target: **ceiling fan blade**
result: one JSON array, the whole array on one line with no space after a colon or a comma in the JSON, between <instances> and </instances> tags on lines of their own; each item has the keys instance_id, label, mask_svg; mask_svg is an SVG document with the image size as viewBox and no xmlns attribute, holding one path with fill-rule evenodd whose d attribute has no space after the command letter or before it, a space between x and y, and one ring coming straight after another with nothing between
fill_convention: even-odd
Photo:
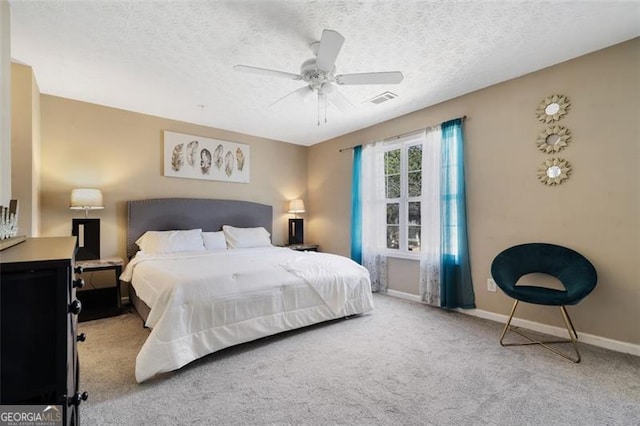
<instances>
[{"instance_id":1,"label":"ceiling fan blade","mask_svg":"<svg viewBox=\"0 0 640 426\"><path fill-rule=\"evenodd\" d=\"M302 101L306 103L312 98L313 90L310 86L306 85L287 94L268 105L270 107L278 103L291 96L297 95Z\"/></svg>"},{"instance_id":2,"label":"ceiling fan blade","mask_svg":"<svg viewBox=\"0 0 640 426\"><path fill-rule=\"evenodd\" d=\"M345 39L342 35L335 31L327 29L323 30L321 39L317 54L316 67L320 70L326 72L332 71L337 57L345 40Z\"/></svg>"},{"instance_id":3,"label":"ceiling fan blade","mask_svg":"<svg viewBox=\"0 0 640 426\"><path fill-rule=\"evenodd\" d=\"M349 111L349 110L354 108L354 105L334 86L330 84L325 84L322 89L326 95L328 100L338 109L343 112Z\"/></svg>"},{"instance_id":4,"label":"ceiling fan blade","mask_svg":"<svg viewBox=\"0 0 640 426\"><path fill-rule=\"evenodd\" d=\"M398 84L404 79L402 72L396 71L391 71L389 72L377 72L367 73L347 74L337 75L335 78L336 83L340 85L379 84Z\"/></svg>"},{"instance_id":5,"label":"ceiling fan blade","mask_svg":"<svg viewBox=\"0 0 640 426\"><path fill-rule=\"evenodd\" d=\"M267 76L285 78L296 80L301 80L303 76L296 74L275 70L256 67L244 65L236 65L232 68L236 71Z\"/></svg>"}]
</instances>

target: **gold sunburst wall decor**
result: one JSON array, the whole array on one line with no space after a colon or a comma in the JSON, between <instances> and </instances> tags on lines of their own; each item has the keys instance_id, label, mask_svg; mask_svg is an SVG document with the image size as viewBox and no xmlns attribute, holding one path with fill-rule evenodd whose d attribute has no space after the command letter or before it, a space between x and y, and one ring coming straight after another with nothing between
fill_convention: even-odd
<instances>
[{"instance_id":1,"label":"gold sunburst wall decor","mask_svg":"<svg viewBox=\"0 0 640 426\"><path fill-rule=\"evenodd\" d=\"M539 105L536 111L537 118L543 123L548 124L560 120L568 111L570 107L570 101L565 95L555 94L544 99Z\"/></svg>"},{"instance_id":2,"label":"gold sunburst wall decor","mask_svg":"<svg viewBox=\"0 0 640 426\"><path fill-rule=\"evenodd\" d=\"M566 160L559 158L551 158L544 161L539 167L537 174L539 181L547 185L558 185L568 178L572 170L570 165Z\"/></svg>"},{"instance_id":3,"label":"gold sunburst wall decor","mask_svg":"<svg viewBox=\"0 0 640 426\"><path fill-rule=\"evenodd\" d=\"M571 139L571 133L566 127L556 125L555 126L551 126L539 134L537 142L537 146L539 150L545 153L557 153L566 147Z\"/></svg>"}]
</instances>

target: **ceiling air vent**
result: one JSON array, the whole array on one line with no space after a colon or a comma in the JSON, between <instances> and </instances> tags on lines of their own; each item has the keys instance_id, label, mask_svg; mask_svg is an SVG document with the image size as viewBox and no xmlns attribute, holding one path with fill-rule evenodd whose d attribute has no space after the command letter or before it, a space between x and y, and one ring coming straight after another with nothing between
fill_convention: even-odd
<instances>
[{"instance_id":1,"label":"ceiling air vent","mask_svg":"<svg viewBox=\"0 0 640 426\"><path fill-rule=\"evenodd\" d=\"M398 95L394 93L387 91L386 91L372 98L365 102L365 103L369 102L375 104L379 104L398 97Z\"/></svg>"}]
</instances>

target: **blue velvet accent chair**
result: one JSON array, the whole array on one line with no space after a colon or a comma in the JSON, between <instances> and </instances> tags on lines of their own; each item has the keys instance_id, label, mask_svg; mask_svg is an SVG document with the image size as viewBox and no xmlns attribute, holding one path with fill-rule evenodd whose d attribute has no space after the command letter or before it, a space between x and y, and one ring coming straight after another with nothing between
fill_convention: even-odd
<instances>
[{"instance_id":1,"label":"blue velvet accent chair","mask_svg":"<svg viewBox=\"0 0 640 426\"><path fill-rule=\"evenodd\" d=\"M493 261L491 267L491 274L498 287L515 300L511 313L502 333L500 340L501 346L509 346L538 344L576 363L580 362L581 358L577 345L578 336L566 309L565 305L575 305L595 289L597 282L597 273L591 262L579 253L571 249L553 244L541 243L528 243L511 247L498 254ZM512 318L520 301L533 304L559 306L569 335L569 340L562 340L540 341L524 333L519 329L511 325ZM547 274L556 278L562 283L564 290L553 289L535 285L517 284L521 277L532 273L540 273ZM572 343L577 357L571 356L548 345L557 343ZM527 339L526 343L505 343L504 339L508 331L512 331Z\"/></svg>"}]
</instances>

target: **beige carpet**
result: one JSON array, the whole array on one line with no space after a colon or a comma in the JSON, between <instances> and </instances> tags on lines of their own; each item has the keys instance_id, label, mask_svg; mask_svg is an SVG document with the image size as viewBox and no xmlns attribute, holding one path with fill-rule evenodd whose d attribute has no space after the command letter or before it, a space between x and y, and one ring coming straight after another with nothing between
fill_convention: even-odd
<instances>
[{"instance_id":1,"label":"beige carpet","mask_svg":"<svg viewBox=\"0 0 640 426\"><path fill-rule=\"evenodd\" d=\"M640 358L581 344L582 363L574 364L537 347L501 347L498 342L501 324L376 294L376 310L371 314L332 322L264 339L218 352L195 362L178 371L163 375L143 384L136 384L134 377L135 357L148 333L134 313L80 324L80 331L87 334L87 341L79 344L81 368L81 390L89 391L89 400L80 406L81 423L85 425L251 425L255 424L362 425L525 425L638 425L640 417Z\"/></svg>"}]
</instances>

